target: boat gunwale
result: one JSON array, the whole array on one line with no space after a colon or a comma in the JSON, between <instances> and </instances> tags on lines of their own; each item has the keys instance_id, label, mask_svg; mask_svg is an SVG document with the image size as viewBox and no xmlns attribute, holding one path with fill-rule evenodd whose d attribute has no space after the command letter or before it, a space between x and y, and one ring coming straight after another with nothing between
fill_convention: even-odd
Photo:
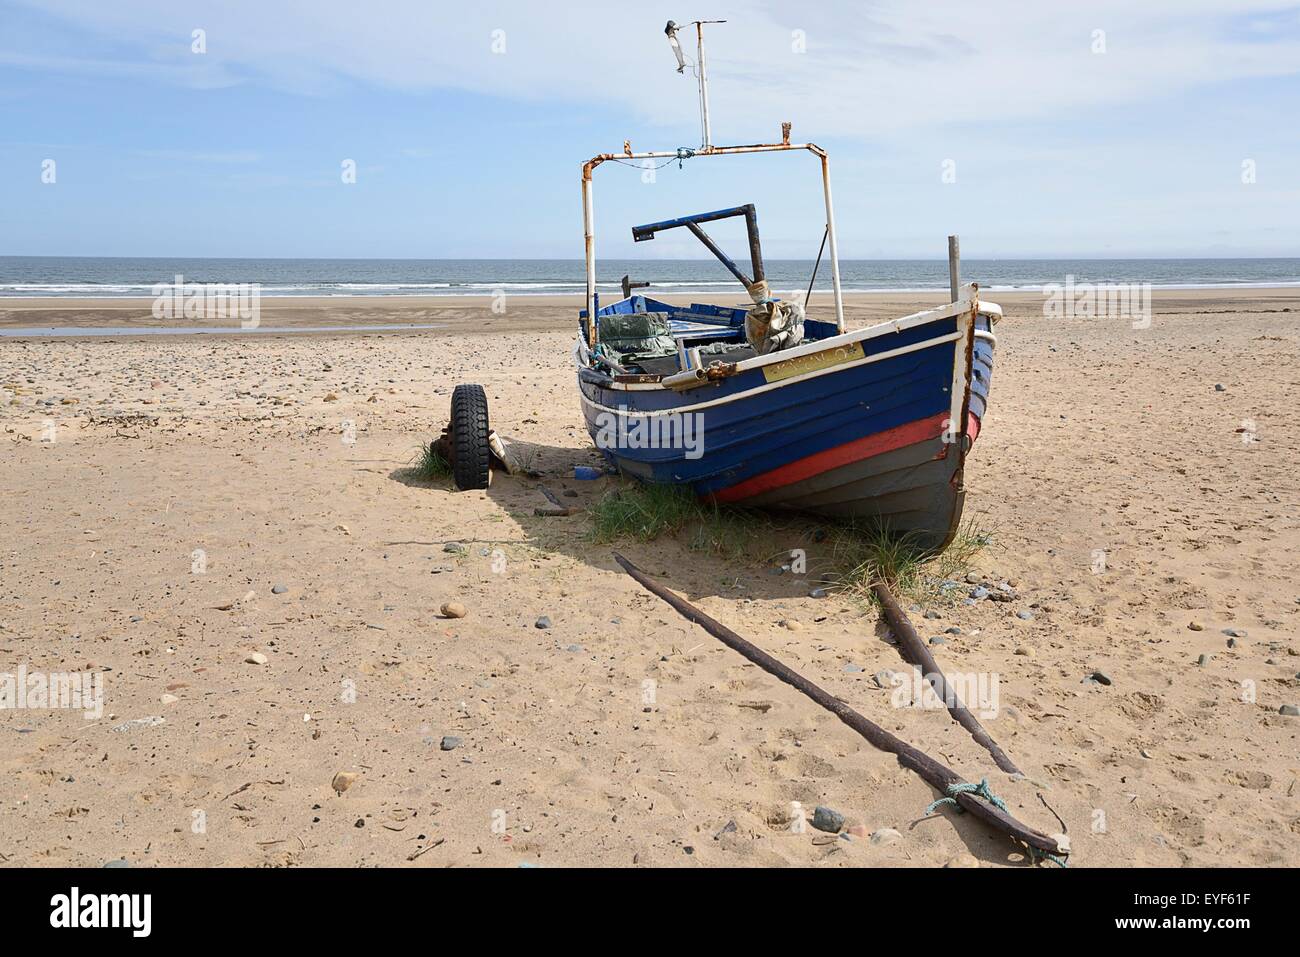
<instances>
[{"instance_id":1,"label":"boat gunwale","mask_svg":"<svg viewBox=\"0 0 1300 957\"><path fill-rule=\"evenodd\" d=\"M734 375L792 359L812 355L875 338L891 332L899 332L930 322L954 317L970 311L973 304L977 316L982 314L990 317L990 324L997 322L1004 314L1000 305L975 299L976 288L972 283L970 296L953 303L890 320L795 347L743 360L734 365ZM717 382L697 375L697 370L690 370L663 377L656 382L618 382L611 376L608 384L600 383L598 387L616 391L688 391ZM864 363L863 359L814 371L821 374ZM977 331L977 337L990 339L996 346L996 337L990 332ZM809 373L782 381L795 382L814 375Z\"/></svg>"}]
</instances>

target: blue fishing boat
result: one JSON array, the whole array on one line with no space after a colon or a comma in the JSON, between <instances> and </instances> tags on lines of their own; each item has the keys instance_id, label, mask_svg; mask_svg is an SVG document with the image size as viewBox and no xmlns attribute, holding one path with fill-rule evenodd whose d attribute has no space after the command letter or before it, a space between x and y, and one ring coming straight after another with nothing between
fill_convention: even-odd
<instances>
[{"instance_id":1,"label":"blue fishing boat","mask_svg":"<svg viewBox=\"0 0 1300 957\"><path fill-rule=\"evenodd\" d=\"M999 306L980 301L977 284L959 285L955 243L950 241L951 301L947 305L849 331L844 318L827 152L813 143L791 143L788 122L779 143L726 147L710 144L702 24L696 23L703 145L694 149L600 154L582 165L587 289L574 351L583 416L595 443L619 472L642 481L688 487L701 497L723 503L795 511L874 524L931 550L943 549L957 530L963 505L965 458L979 433L989 395ZM743 305L673 304L636 291L650 285L624 276L621 299L601 305L596 284L592 173L605 162L698 159L802 151L819 159L825 202L824 240L831 275L833 318L817 319L807 313L811 296L774 296L765 277L756 208L749 204L633 227L633 239L642 243L669 229L691 232L738 282L750 300ZM748 271L728 256L704 229L705 224L743 217L748 239ZM683 64L674 23L666 31Z\"/></svg>"}]
</instances>

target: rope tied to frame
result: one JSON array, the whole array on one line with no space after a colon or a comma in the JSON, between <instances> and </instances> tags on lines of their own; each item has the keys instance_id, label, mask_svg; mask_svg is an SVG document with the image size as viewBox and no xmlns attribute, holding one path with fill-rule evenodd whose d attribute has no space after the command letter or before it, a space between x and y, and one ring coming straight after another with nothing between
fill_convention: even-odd
<instances>
[{"instance_id":1,"label":"rope tied to frame","mask_svg":"<svg viewBox=\"0 0 1300 957\"><path fill-rule=\"evenodd\" d=\"M1047 860L1062 868L1068 868L1068 862L1063 858L1032 846L1028 846L1030 857L1036 862L1043 860Z\"/></svg>"},{"instance_id":2,"label":"rope tied to frame","mask_svg":"<svg viewBox=\"0 0 1300 957\"><path fill-rule=\"evenodd\" d=\"M1007 812L1007 807L1004 801L992 793L989 787L987 778L982 778L979 784L964 782L949 784L946 789L947 796L938 799L930 804L925 811L926 816L931 814L939 807L946 804L951 804L957 809L958 813L965 813L956 799L957 795L964 793L970 793L982 798L1003 812Z\"/></svg>"},{"instance_id":3,"label":"rope tied to frame","mask_svg":"<svg viewBox=\"0 0 1300 957\"><path fill-rule=\"evenodd\" d=\"M960 814L965 812L956 799L958 794L969 793L982 798L1005 813L1009 813L1005 801L993 794L988 784L987 778L982 778L979 784L973 784L966 782L950 784L946 789L947 795L931 803L924 812L927 817L939 807L946 804L952 804ZM1049 861L1062 868L1068 868L1068 862L1062 857L1050 853L1028 844L1029 857L1036 863L1043 860Z\"/></svg>"}]
</instances>

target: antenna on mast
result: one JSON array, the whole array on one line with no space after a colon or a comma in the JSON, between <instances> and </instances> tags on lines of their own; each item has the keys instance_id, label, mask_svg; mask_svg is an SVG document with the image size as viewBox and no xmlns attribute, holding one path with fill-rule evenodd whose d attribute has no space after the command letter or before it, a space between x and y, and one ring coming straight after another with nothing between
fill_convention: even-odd
<instances>
[{"instance_id":1,"label":"antenna on mast","mask_svg":"<svg viewBox=\"0 0 1300 957\"><path fill-rule=\"evenodd\" d=\"M712 149L709 115L707 81L707 71L703 38L703 25L708 24L716 24L728 22L724 20L698 20L692 22L696 26L697 38L697 59L694 70L699 86L699 104L701 119L702 150ZM665 32L678 62L677 72L683 74L686 64L678 37L679 27L675 22L670 20L666 25Z\"/></svg>"}]
</instances>

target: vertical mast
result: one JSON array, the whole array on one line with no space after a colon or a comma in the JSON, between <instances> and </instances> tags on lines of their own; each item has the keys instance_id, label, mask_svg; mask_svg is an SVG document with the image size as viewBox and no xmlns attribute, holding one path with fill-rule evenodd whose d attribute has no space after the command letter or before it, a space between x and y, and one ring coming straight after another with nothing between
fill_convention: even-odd
<instances>
[{"instance_id":1,"label":"vertical mast","mask_svg":"<svg viewBox=\"0 0 1300 957\"><path fill-rule=\"evenodd\" d=\"M712 146L709 120L708 105L707 72L703 36L703 26L705 22L716 22L714 21L696 21L697 33L697 65L702 133L702 150L708 150Z\"/></svg>"}]
</instances>

